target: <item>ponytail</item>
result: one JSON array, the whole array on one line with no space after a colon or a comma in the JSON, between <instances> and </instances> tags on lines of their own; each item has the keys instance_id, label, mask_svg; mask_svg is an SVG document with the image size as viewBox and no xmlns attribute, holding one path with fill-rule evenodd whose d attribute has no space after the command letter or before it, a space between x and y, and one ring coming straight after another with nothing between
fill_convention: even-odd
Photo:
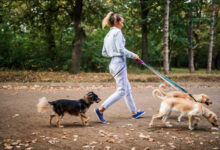
<instances>
[{"instance_id":1,"label":"ponytail","mask_svg":"<svg viewBox=\"0 0 220 150\"><path fill-rule=\"evenodd\" d=\"M122 15L117 13L109 12L105 18L103 19L102 24L102 26L103 30L106 25L109 27L115 26L114 25L115 21L118 22L124 17Z\"/></svg>"},{"instance_id":2,"label":"ponytail","mask_svg":"<svg viewBox=\"0 0 220 150\"><path fill-rule=\"evenodd\" d=\"M111 26L109 22L110 16L112 16L114 13L113 12L109 12L103 20L102 23L102 28L105 29L103 28L107 25L108 27L112 27Z\"/></svg>"}]
</instances>

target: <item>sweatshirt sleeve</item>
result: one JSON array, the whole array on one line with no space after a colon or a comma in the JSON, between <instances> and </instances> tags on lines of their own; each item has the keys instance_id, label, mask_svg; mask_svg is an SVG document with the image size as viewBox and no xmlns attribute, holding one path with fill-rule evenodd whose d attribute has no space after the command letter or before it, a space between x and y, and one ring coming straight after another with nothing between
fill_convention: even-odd
<instances>
[{"instance_id":1,"label":"sweatshirt sleeve","mask_svg":"<svg viewBox=\"0 0 220 150\"><path fill-rule=\"evenodd\" d=\"M122 55L127 56L125 57L132 58L133 59L136 55L136 54L130 51L125 48L122 39L123 41L123 36L121 31L117 32L117 33L115 37L115 42L117 51Z\"/></svg>"},{"instance_id":2,"label":"sweatshirt sleeve","mask_svg":"<svg viewBox=\"0 0 220 150\"><path fill-rule=\"evenodd\" d=\"M102 52L102 56L106 57L110 57L107 52L107 51L104 45L103 44Z\"/></svg>"}]
</instances>

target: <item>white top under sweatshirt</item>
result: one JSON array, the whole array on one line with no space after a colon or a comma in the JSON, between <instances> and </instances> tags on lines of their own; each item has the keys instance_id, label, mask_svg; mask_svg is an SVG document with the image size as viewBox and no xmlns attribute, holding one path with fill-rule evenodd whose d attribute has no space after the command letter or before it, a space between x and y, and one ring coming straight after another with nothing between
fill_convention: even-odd
<instances>
[{"instance_id":1,"label":"white top under sweatshirt","mask_svg":"<svg viewBox=\"0 0 220 150\"><path fill-rule=\"evenodd\" d=\"M124 56L125 56L129 58L133 58L137 55L132 52L131 52L125 48L125 39L120 29L119 29L115 27L111 27L109 32L107 34L104 39L104 43L102 51L102 55L106 57Z\"/></svg>"}]
</instances>

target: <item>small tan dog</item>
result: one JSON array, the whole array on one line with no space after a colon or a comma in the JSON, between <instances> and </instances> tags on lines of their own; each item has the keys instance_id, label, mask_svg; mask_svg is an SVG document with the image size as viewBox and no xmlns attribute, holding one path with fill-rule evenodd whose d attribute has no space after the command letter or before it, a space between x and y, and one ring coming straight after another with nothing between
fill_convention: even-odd
<instances>
[{"instance_id":1,"label":"small tan dog","mask_svg":"<svg viewBox=\"0 0 220 150\"><path fill-rule=\"evenodd\" d=\"M154 115L153 116L151 121L149 125L149 127L152 127L154 120L154 119L158 118L163 117L162 121L164 122L166 126L171 127L173 126L168 122L166 122L167 117L169 116L172 111L176 111L181 113L183 115L187 114L189 121L189 129L192 130L198 125L198 121L197 117L202 116L206 118L214 127L218 127L219 125L218 123L216 114L205 107L200 103L199 103L192 101L188 101L183 98L173 97L168 97L162 96L162 94L160 90L159 89L155 89L152 94L153 94L153 96L162 100L160 107L159 113Z\"/></svg>"},{"instance_id":2,"label":"small tan dog","mask_svg":"<svg viewBox=\"0 0 220 150\"><path fill-rule=\"evenodd\" d=\"M163 90L165 87L165 85L164 84L160 84L159 89L164 96L169 97L173 97L184 98L184 99L193 101L193 99L186 93L184 93L180 91L174 91L166 92ZM196 94L198 95L193 95L193 96L196 100L197 102L204 103L207 105L212 104L212 102L209 97L205 94Z\"/></svg>"}]
</instances>

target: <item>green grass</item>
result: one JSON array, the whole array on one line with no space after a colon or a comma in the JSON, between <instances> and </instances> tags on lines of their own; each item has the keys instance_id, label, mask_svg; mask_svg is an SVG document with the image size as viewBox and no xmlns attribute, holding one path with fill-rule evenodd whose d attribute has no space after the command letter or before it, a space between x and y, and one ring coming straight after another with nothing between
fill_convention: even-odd
<instances>
[{"instance_id":1,"label":"green grass","mask_svg":"<svg viewBox=\"0 0 220 150\"><path fill-rule=\"evenodd\" d=\"M145 74L153 74L149 69L145 68L141 69L137 67L128 67L128 72L130 73ZM190 73L188 68L171 68L170 74L186 74ZM197 69L199 70L195 70L194 74L207 74L206 69ZM214 74L218 75L220 74L220 70L213 70L212 69L211 74L215 75ZM161 68L154 67L156 68L153 69L155 69L161 73L164 73L162 66Z\"/></svg>"}]
</instances>

